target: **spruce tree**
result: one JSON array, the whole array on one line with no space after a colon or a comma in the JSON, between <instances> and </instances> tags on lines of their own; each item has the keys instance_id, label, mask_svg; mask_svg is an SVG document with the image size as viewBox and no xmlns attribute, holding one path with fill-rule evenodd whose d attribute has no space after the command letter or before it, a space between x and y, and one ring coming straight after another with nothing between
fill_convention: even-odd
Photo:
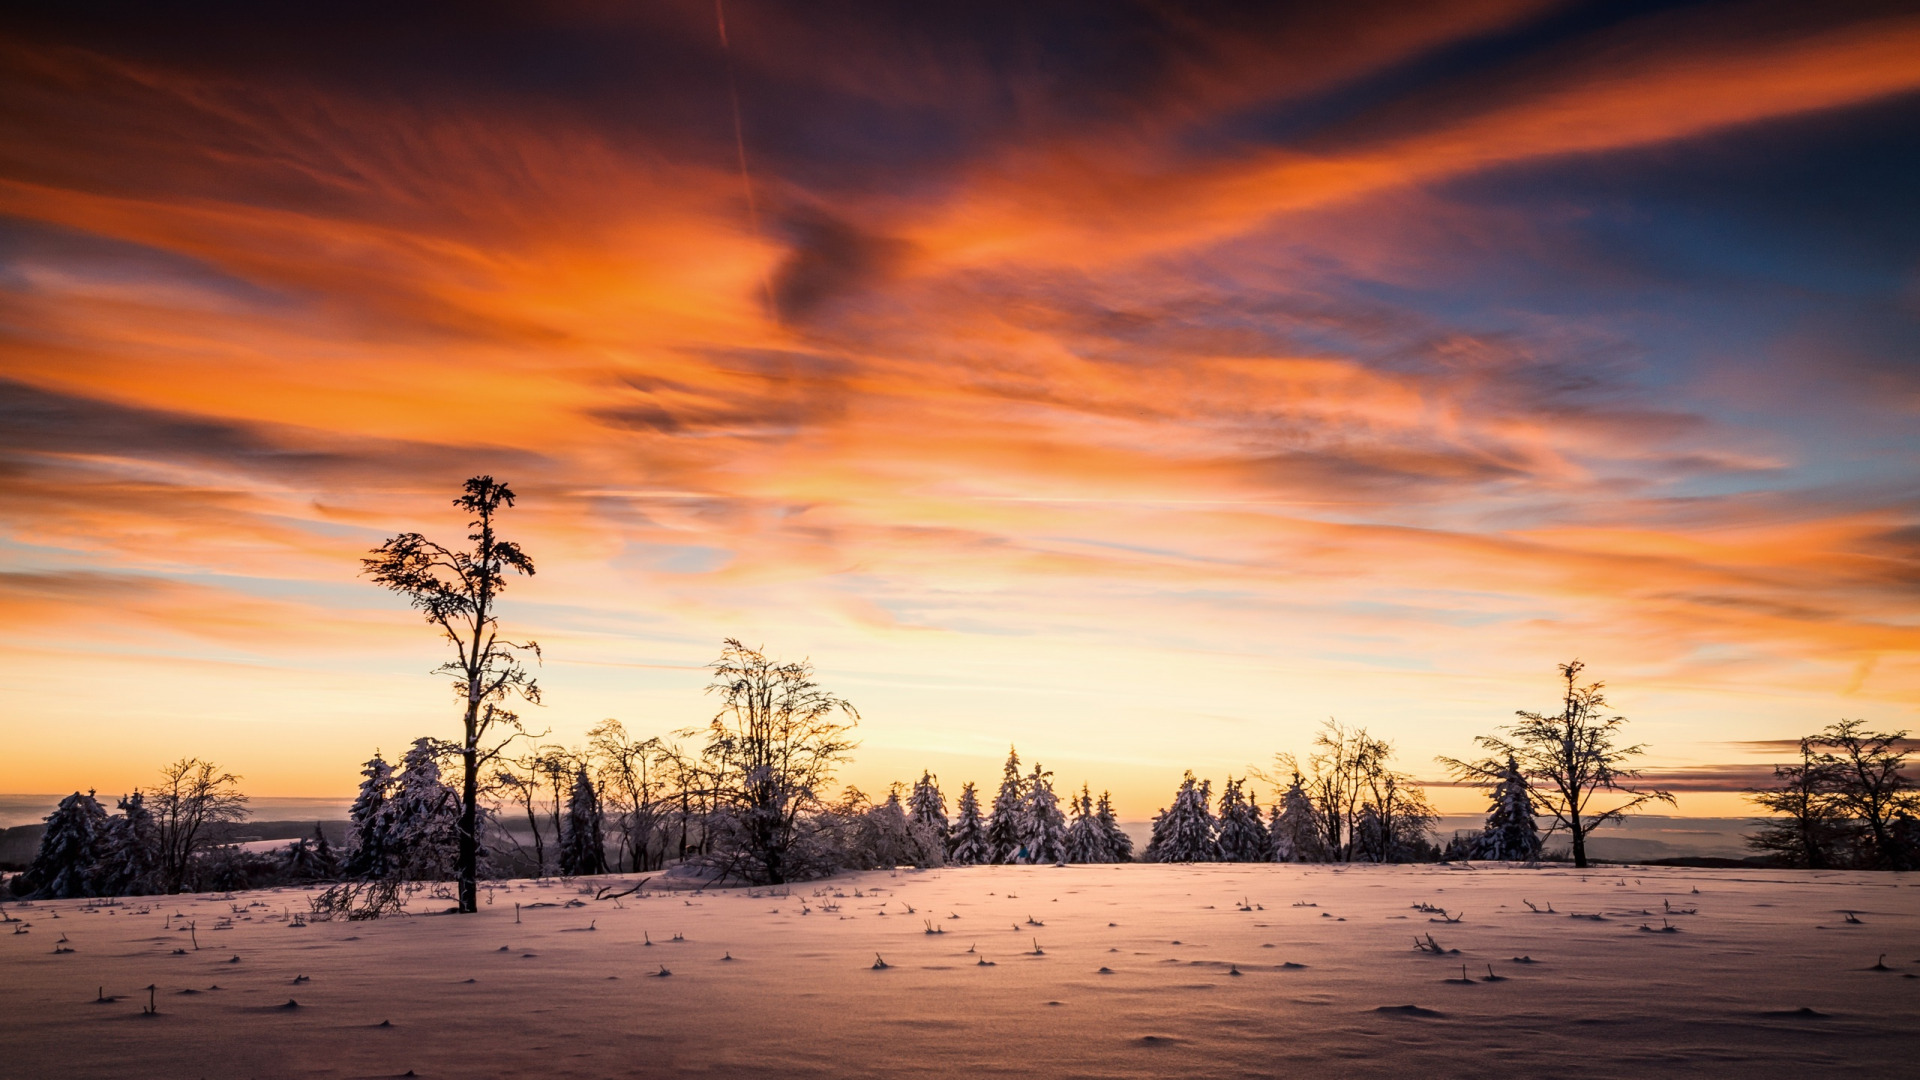
<instances>
[{"instance_id":1,"label":"spruce tree","mask_svg":"<svg viewBox=\"0 0 1920 1080\"><path fill-rule=\"evenodd\" d=\"M1251 793L1245 791L1245 781L1229 777L1220 800L1217 842L1220 860L1228 862L1260 862L1271 861L1271 837L1258 805Z\"/></svg>"},{"instance_id":2,"label":"spruce tree","mask_svg":"<svg viewBox=\"0 0 1920 1080\"><path fill-rule=\"evenodd\" d=\"M933 774L923 770L923 776L914 784L908 807L908 812L919 854L915 865L938 865L944 862L950 841L950 824L943 795Z\"/></svg>"},{"instance_id":3,"label":"spruce tree","mask_svg":"<svg viewBox=\"0 0 1920 1080\"><path fill-rule=\"evenodd\" d=\"M577 769L561 834L559 856L561 874L571 876L601 873L605 869L603 821L599 795L583 763Z\"/></svg>"},{"instance_id":4,"label":"spruce tree","mask_svg":"<svg viewBox=\"0 0 1920 1080\"><path fill-rule=\"evenodd\" d=\"M915 865L920 853L914 834L914 829L900 797L900 785L896 783L884 802L870 807L857 819L853 841L848 850L856 869L888 869L903 865Z\"/></svg>"},{"instance_id":5,"label":"spruce tree","mask_svg":"<svg viewBox=\"0 0 1920 1080\"><path fill-rule=\"evenodd\" d=\"M343 871L349 878L384 879L391 876L392 868L387 834L385 806L392 787L393 769L377 751L375 756L363 765L363 780L349 814L351 829Z\"/></svg>"},{"instance_id":6,"label":"spruce tree","mask_svg":"<svg viewBox=\"0 0 1920 1080\"><path fill-rule=\"evenodd\" d=\"M1106 849L1111 862L1133 862L1133 838L1119 825L1111 803L1110 793L1104 790L1096 805L1096 818L1106 838Z\"/></svg>"},{"instance_id":7,"label":"spruce tree","mask_svg":"<svg viewBox=\"0 0 1920 1080\"><path fill-rule=\"evenodd\" d=\"M954 822L949 837L948 861L955 865L974 865L992 862L992 850L988 840L986 824L982 820L976 786L970 782L964 785L957 804L957 818Z\"/></svg>"},{"instance_id":8,"label":"spruce tree","mask_svg":"<svg viewBox=\"0 0 1920 1080\"><path fill-rule=\"evenodd\" d=\"M1327 862L1325 834L1312 800L1307 794L1301 777L1296 772L1281 800L1273 809L1269 826L1271 859L1277 862Z\"/></svg>"},{"instance_id":9,"label":"spruce tree","mask_svg":"<svg viewBox=\"0 0 1920 1080\"><path fill-rule=\"evenodd\" d=\"M119 813L107 820L103 839L101 861L96 874L94 893L101 896L143 895L156 891L158 883L159 843L157 824L141 792L136 791L118 801Z\"/></svg>"},{"instance_id":10,"label":"spruce tree","mask_svg":"<svg viewBox=\"0 0 1920 1080\"><path fill-rule=\"evenodd\" d=\"M92 793L82 794L77 791L62 800L48 817L37 854L25 875L28 895L40 899L61 899L93 895L92 891L104 850L107 828L107 815Z\"/></svg>"},{"instance_id":11,"label":"spruce tree","mask_svg":"<svg viewBox=\"0 0 1920 1080\"><path fill-rule=\"evenodd\" d=\"M1352 861L1392 862L1392 838L1387 835L1377 806L1371 803L1363 806L1360 816L1352 831Z\"/></svg>"},{"instance_id":12,"label":"spruce tree","mask_svg":"<svg viewBox=\"0 0 1920 1080\"><path fill-rule=\"evenodd\" d=\"M1004 769L1002 782L993 803L991 817L987 826L987 841L990 861L996 864L1013 862L1022 848L1021 825L1024 797L1024 786L1017 752L1011 747Z\"/></svg>"},{"instance_id":13,"label":"spruce tree","mask_svg":"<svg viewBox=\"0 0 1920 1080\"><path fill-rule=\"evenodd\" d=\"M1506 767L1493 790L1490 811L1476 849L1476 857L1504 861L1531 861L1539 858L1542 842L1537 825L1535 808L1527 780L1521 773L1514 757L1510 755Z\"/></svg>"},{"instance_id":14,"label":"spruce tree","mask_svg":"<svg viewBox=\"0 0 1920 1080\"><path fill-rule=\"evenodd\" d=\"M1020 841L1027 852L1029 861L1036 864L1049 864L1063 862L1066 856L1066 822L1051 784L1051 772L1044 770L1037 761L1032 772L1025 780L1020 817Z\"/></svg>"},{"instance_id":15,"label":"spruce tree","mask_svg":"<svg viewBox=\"0 0 1920 1080\"><path fill-rule=\"evenodd\" d=\"M1210 808L1210 781L1199 781L1188 771L1171 805L1156 816L1145 857L1149 862L1209 862L1218 860L1218 848L1215 838L1215 824Z\"/></svg>"},{"instance_id":16,"label":"spruce tree","mask_svg":"<svg viewBox=\"0 0 1920 1080\"><path fill-rule=\"evenodd\" d=\"M1112 862L1107 836L1097 815L1088 787L1083 784L1082 793L1070 799L1072 818L1067 830L1065 862L1077 864L1103 863Z\"/></svg>"},{"instance_id":17,"label":"spruce tree","mask_svg":"<svg viewBox=\"0 0 1920 1080\"><path fill-rule=\"evenodd\" d=\"M400 770L394 775L392 791L381 812L392 869L404 880L423 881L450 880L455 872L459 845L460 805L457 793L441 779L440 757L445 751L442 743L424 736L403 757Z\"/></svg>"}]
</instances>

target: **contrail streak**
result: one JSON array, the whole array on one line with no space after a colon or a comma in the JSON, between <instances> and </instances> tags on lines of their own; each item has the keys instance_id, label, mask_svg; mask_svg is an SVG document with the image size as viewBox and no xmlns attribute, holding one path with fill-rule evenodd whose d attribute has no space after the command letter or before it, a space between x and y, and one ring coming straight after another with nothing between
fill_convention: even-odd
<instances>
[{"instance_id":1,"label":"contrail streak","mask_svg":"<svg viewBox=\"0 0 1920 1080\"><path fill-rule=\"evenodd\" d=\"M750 230L757 241L761 235L756 200L745 149L740 101L732 59L724 9L723 0L715 0L716 20L725 63L737 157L747 207ZM761 281L763 297L769 319L777 324L778 314L768 277L762 272Z\"/></svg>"}]
</instances>

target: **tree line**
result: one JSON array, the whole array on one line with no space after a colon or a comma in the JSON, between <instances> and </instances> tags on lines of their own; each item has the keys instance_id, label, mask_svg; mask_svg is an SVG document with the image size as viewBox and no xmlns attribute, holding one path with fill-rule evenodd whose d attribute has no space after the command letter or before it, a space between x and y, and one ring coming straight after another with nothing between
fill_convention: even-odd
<instances>
[{"instance_id":1,"label":"tree line","mask_svg":"<svg viewBox=\"0 0 1920 1080\"><path fill-rule=\"evenodd\" d=\"M731 639L711 668L722 707L707 728L638 740L613 719L592 728L584 746L535 745L518 754L494 753L476 813L479 873L487 878L660 870L670 861L696 864L716 880L787 882L851 869L1015 863L1115 863L1135 860L1134 841L1117 821L1109 792L1056 793L1052 772L1011 750L990 803L973 783L964 784L952 809L931 770L875 800L851 785L824 799L836 765L852 748L853 707L816 685L808 662L780 663ZM1392 744L1331 720L1321 727L1306 758L1276 754L1274 771L1227 779L1219 793L1189 772L1155 819L1140 859L1151 862L1394 862L1448 859L1538 860L1555 831L1581 838L1640 803L1671 797L1634 787L1615 746L1583 770L1566 746L1601 750L1621 718L1604 716L1600 684L1580 685L1578 662L1562 666L1563 706L1557 717L1522 711L1519 723L1481 742L1503 756L1451 764L1458 776L1484 779L1491 801L1485 826L1437 848L1430 835L1436 816L1418 782L1393 768ZM461 761L456 746L422 737L394 764L377 754L364 765L344 848L336 848L320 828L276 853L248 852L225 841L248 813L236 776L194 757L164 767L159 784L120 798L111 816L92 793L70 795L50 814L35 863L11 884L16 895L44 897L137 895L341 881L357 884L345 894L393 907L405 889L458 881L462 796L442 775ZM1786 866L1907 870L1916 849L1916 795L1905 773L1905 732L1872 732L1860 721L1843 721L1799 741L1801 761L1776 768L1779 786L1751 796L1778 816L1752 838L1752 845ZM1590 797L1606 789L1622 797L1595 813ZM1263 809L1253 780L1269 784L1275 799ZM354 892L372 882L385 891Z\"/></svg>"},{"instance_id":2,"label":"tree line","mask_svg":"<svg viewBox=\"0 0 1920 1080\"><path fill-rule=\"evenodd\" d=\"M436 671L451 676L461 718L455 741L421 737L394 763L377 754L364 765L344 851L319 831L272 859L216 842L222 826L246 817L236 778L197 758L175 762L155 788L123 798L112 816L89 794L68 796L50 817L35 863L12 883L17 895L75 896L240 888L281 881L359 882L334 898L352 914L391 908L401 886L451 882L459 911L474 911L481 877L657 871L671 862L698 865L711 879L778 884L853 869L913 865L1124 862L1135 859L1133 840L1117 823L1108 792L1055 792L1052 773L1010 751L998 789L987 806L973 783L963 785L952 812L932 771L875 799L850 786L833 793L834 774L855 749L856 707L817 683L809 661L778 661L734 638L725 641L706 688L720 706L706 727L639 739L616 720L602 721L577 748L541 742L509 705L540 704L538 643L503 637L497 604L512 575L533 575L533 559L498 531L496 517L516 499L509 486L486 475L469 479L454 504L471 515L467 545L443 546L413 532L392 537L362 561L365 574L405 598L445 638L454 656ZM1490 794L1486 827L1435 845L1436 814L1420 782L1395 767L1392 743L1331 720L1320 728L1305 759L1286 753L1219 788L1189 772L1154 821L1140 859L1164 862L1399 862L1447 857L1527 861L1542 858L1548 838L1564 834L1573 863L1586 867L1592 830L1674 796L1642 785L1632 762L1646 747L1621 740L1625 718L1609 714L1601 682L1582 683L1583 663L1562 663L1559 711L1518 711L1516 721L1476 740L1482 757L1440 759L1455 779ZM1920 847L1912 782L1904 775L1905 732L1877 733L1846 720L1800 742L1801 762L1776 770L1780 784L1753 797L1778 816L1752 843L1791 865L1910 868ZM1272 789L1271 805L1260 805L1255 780Z\"/></svg>"},{"instance_id":3,"label":"tree line","mask_svg":"<svg viewBox=\"0 0 1920 1080\"><path fill-rule=\"evenodd\" d=\"M247 818L247 797L238 790L238 777L198 758L183 758L161 769L161 782L118 799L116 813L110 815L92 792L69 794L47 818L38 853L29 868L9 881L10 891L19 896L52 898L139 895L251 887L245 855L226 842L228 827Z\"/></svg>"},{"instance_id":4,"label":"tree line","mask_svg":"<svg viewBox=\"0 0 1920 1080\"><path fill-rule=\"evenodd\" d=\"M616 861L638 869L664 858L667 830L677 821L679 857L697 854L720 873L754 881L783 882L883 854L914 837L896 790L877 807L855 791L833 801L827 793L834 770L853 748L854 706L815 683L807 662L777 662L731 638L714 666L709 689L722 703L696 755L607 727L585 755L548 750L516 759L507 749L528 734L509 704L540 701L538 684L525 665L540 658L539 645L502 637L496 601L514 575L534 575L532 557L497 531L496 517L517 498L509 486L488 475L468 479L453 504L470 515L467 545L445 546L411 531L390 538L362 562L371 580L403 596L451 645L455 657L441 666L463 707L461 739L449 749L459 758L461 789L453 799L459 910L474 911L481 852L481 793L488 783L517 794L538 865L546 863L538 801L545 801L557 850L591 860L603 849L577 838L604 824L608 805L621 843ZM1387 861L1430 854L1433 811L1413 778L1390 767L1391 745L1332 723L1320 735L1305 767L1287 757L1288 792L1264 820L1242 781L1228 780L1216 815L1208 782L1189 779L1155 823L1145 858L1185 860L1281 851L1291 858ZM1637 788L1628 761L1644 749L1616 742L1623 718L1604 716L1600 684L1578 685L1581 664L1561 665L1567 692L1559 715L1520 712L1520 723L1480 740L1486 759L1445 761L1460 779L1497 789L1519 778L1555 828L1568 831L1576 864L1585 865L1588 831L1671 794ZM979 839L969 832L970 789L962 792L960 842L945 859L1064 858L1070 835L1081 857L1122 851L1084 787L1069 824L1045 775L1005 777ZM569 812L587 815L570 833L558 807L571 769ZM938 818L929 808L919 826Z\"/></svg>"},{"instance_id":5,"label":"tree line","mask_svg":"<svg viewBox=\"0 0 1920 1080\"><path fill-rule=\"evenodd\" d=\"M1395 768L1392 743L1330 720L1318 731L1306 758L1276 754L1274 771L1227 778L1216 800L1212 782L1187 773L1137 855L1106 791L1057 792L1052 771L1010 749L992 799L969 781L952 805L931 770L875 799L851 785L832 794L835 771L851 754L858 710L817 683L808 661L779 661L730 638L709 668L718 710L706 727L639 739L614 719L595 726L580 747L543 744L519 731L475 757L488 765L470 813L452 773L466 761L457 744L422 736L394 763L377 753L363 766L345 844L337 849L320 829L273 855L222 844L220 826L243 820L246 800L233 776L194 758L164 769L162 785L121 799L121 814L109 817L91 795L70 795L49 818L38 859L13 885L17 893L50 897L235 889L285 883L341 882L320 904L359 917L396 909L409 892L461 881L461 829L473 823L476 879L659 870L670 862L688 864L708 880L779 883L859 869L976 864L1162 862L1402 862L1442 858L1537 859L1559 813L1588 830L1621 810L1594 813L1584 799L1608 783L1634 800L1665 794L1630 792L1625 766L1567 772L1528 735L1547 720L1531 712L1486 746L1507 751L1503 762L1453 763L1462 776L1491 776L1488 826L1439 849L1431 837L1436 815L1418 781ZM1552 723L1606 727L1599 686L1577 686L1578 663L1562 667L1569 703ZM1263 808L1254 782L1270 786L1275 799ZM1548 784L1573 793L1556 803ZM1605 746L1592 731L1581 745Z\"/></svg>"}]
</instances>

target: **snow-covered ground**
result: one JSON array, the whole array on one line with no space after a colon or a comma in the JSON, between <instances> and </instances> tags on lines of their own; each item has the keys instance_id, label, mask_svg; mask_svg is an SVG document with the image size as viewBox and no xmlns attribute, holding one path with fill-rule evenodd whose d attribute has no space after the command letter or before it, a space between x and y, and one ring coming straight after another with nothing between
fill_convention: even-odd
<instances>
[{"instance_id":1,"label":"snow-covered ground","mask_svg":"<svg viewBox=\"0 0 1920 1080\"><path fill-rule=\"evenodd\" d=\"M1914 875L1705 870L1125 865L1118 867L989 867L855 875L791 889L661 893L595 903L574 884L517 882L493 890L479 914L291 925L307 903L298 889L94 906L78 901L5 906L29 926L0 926L0 1076L89 1078L729 1076L909 1077L1568 1076L1912 1076L1920 1054L1920 887ZM1414 938L1430 935L1444 954L1415 951ZM142 1016L151 983L159 1015Z\"/></svg>"}]
</instances>

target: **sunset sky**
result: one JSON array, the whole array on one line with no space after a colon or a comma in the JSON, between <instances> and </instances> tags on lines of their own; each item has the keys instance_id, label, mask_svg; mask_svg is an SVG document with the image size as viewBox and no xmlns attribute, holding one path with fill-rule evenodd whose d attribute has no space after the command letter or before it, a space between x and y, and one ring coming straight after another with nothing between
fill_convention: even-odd
<instances>
[{"instance_id":1,"label":"sunset sky","mask_svg":"<svg viewBox=\"0 0 1920 1080\"><path fill-rule=\"evenodd\" d=\"M505 597L505 628L545 648L538 726L571 743L603 716L650 734L705 723L704 665L729 635L814 664L861 711L864 746L845 778L872 791L931 767L948 782L993 782L1010 741L1072 786L1112 787L1126 815L1153 813L1187 768L1218 779L1306 744L1329 715L1392 738L1416 775L1520 709L1555 705L1555 663L1583 657L1689 814L1731 813L1785 740L1843 717L1920 727L1920 21L1911 4L1465 2L1233 6L1127 3L725 3L726 49L711 0L638 4L326 5L311 23L258 4L54 5L0 19L0 792L122 791L183 754L217 758L259 795L345 795L371 751L456 731L440 641L404 604L359 576L358 556L402 529L457 540L459 482L491 472L520 494L504 525L539 565Z\"/></svg>"}]
</instances>

